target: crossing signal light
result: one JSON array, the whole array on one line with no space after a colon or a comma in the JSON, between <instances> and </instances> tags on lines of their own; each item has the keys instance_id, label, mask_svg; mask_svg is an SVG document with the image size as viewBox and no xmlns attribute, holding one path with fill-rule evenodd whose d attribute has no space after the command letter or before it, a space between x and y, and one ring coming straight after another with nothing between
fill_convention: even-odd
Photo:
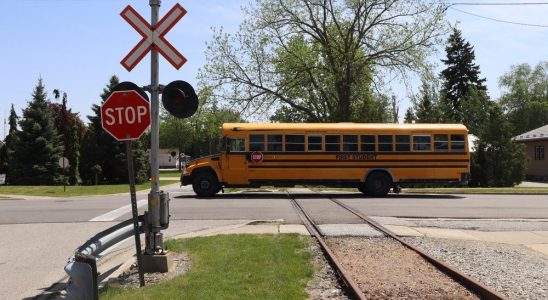
<instances>
[{"instance_id":1,"label":"crossing signal light","mask_svg":"<svg viewBox=\"0 0 548 300\"><path fill-rule=\"evenodd\" d=\"M196 111L198 107L198 97L193 88L190 84L184 81L178 80L179 81L174 81L165 86L162 93L162 103L165 109L174 116L178 118L186 118L192 116Z\"/></svg>"},{"instance_id":2,"label":"crossing signal light","mask_svg":"<svg viewBox=\"0 0 548 300\"><path fill-rule=\"evenodd\" d=\"M146 101L150 102L149 99L148 94L141 88L136 84L132 82L126 81L125 81L116 85L112 90L113 92L116 91L125 91L134 90L140 94Z\"/></svg>"}]
</instances>

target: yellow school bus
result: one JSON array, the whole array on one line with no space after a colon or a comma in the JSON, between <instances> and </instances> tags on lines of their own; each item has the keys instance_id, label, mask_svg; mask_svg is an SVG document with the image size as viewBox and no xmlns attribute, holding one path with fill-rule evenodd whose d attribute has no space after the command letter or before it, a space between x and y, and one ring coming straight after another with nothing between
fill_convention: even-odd
<instances>
[{"instance_id":1,"label":"yellow school bus","mask_svg":"<svg viewBox=\"0 0 548 300\"><path fill-rule=\"evenodd\" d=\"M397 192L400 186L420 183L437 184L462 184L468 181L470 170L467 131L466 126L459 124L380 124L346 123L225 123L221 130L224 143L223 151L219 154L193 160L186 167L181 177L181 185L191 185L198 196L211 196L217 193L224 187L257 187L265 185L287 187L298 185L317 185L333 187L353 187L367 195L376 196L385 196L392 188Z\"/></svg>"}]
</instances>

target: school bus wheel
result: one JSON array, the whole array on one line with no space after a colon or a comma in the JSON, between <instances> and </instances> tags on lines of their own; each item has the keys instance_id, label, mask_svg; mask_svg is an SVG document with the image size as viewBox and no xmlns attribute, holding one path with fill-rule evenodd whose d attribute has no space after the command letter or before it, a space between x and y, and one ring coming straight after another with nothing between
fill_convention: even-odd
<instances>
[{"instance_id":1,"label":"school bus wheel","mask_svg":"<svg viewBox=\"0 0 548 300\"><path fill-rule=\"evenodd\" d=\"M362 183L360 182L357 187L357 188L361 193L366 194L365 183Z\"/></svg>"},{"instance_id":2,"label":"school bus wheel","mask_svg":"<svg viewBox=\"0 0 548 300\"><path fill-rule=\"evenodd\" d=\"M365 182L365 194L372 196L386 196L391 188L393 183L391 177L386 172L380 171L375 171L368 176Z\"/></svg>"},{"instance_id":3,"label":"school bus wheel","mask_svg":"<svg viewBox=\"0 0 548 300\"><path fill-rule=\"evenodd\" d=\"M220 189L220 185L216 175L210 172L201 172L196 174L195 173L192 183L193 189L195 193L199 196L206 197L211 196L217 193Z\"/></svg>"}]
</instances>

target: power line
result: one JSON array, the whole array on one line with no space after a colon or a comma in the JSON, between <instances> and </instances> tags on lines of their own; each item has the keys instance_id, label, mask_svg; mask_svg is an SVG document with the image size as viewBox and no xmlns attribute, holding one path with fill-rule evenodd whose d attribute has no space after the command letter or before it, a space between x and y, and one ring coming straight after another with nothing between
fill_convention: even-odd
<instances>
[{"instance_id":1,"label":"power line","mask_svg":"<svg viewBox=\"0 0 548 300\"><path fill-rule=\"evenodd\" d=\"M548 28L548 25L536 24L524 23L511 21L493 18L480 15L461 10L453 7L449 6L449 8L459 12L477 17L493 21L510 24L526 26Z\"/></svg>"},{"instance_id":2,"label":"power line","mask_svg":"<svg viewBox=\"0 0 548 300\"><path fill-rule=\"evenodd\" d=\"M470 5L477 6L511 6L530 5L548 5L548 2L490 2L492 3L486 2L482 3L476 2L455 2L453 3L447 3L451 6L456 5L463 5L472 6Z\"/></svg>"}]
</instances>

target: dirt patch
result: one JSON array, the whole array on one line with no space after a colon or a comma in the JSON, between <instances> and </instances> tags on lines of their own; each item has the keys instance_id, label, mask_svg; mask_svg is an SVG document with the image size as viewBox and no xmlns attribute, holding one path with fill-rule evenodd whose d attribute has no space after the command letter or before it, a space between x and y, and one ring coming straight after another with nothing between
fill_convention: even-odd
<instances>
[{"instance_id":1,"label":"dirt patch","mask_svg":"<svg viewBox=\"0 0 548 300\"><path fill-rule=\"evenodd\" d=\"M331 247L368 299L479 299L475 295L435 268L414 252L406 248L396 241L386 238L338 237L327 239L327 244Z\"/></svg>"},{"instance_id":2,"label":"dirt patch","mask_svg":"<svg viewBox=\"0 0 548 300\"><path fill-rule=\"evenodd\" d=\"M187 272L190 266L190 262L187 255L184 253L179 253L173 252L173 259L175 263L175 266L171 272L161 273L145 273L144 276L145 282L145 286L157 284L166 281L184 273ZM108 284L111 286L120 286L126 288L132 289L139 288L140 283L137 265L136 263L131 265L130 269L124 272L116 278L110 279Z\"/></svg>"}]
</instances>

